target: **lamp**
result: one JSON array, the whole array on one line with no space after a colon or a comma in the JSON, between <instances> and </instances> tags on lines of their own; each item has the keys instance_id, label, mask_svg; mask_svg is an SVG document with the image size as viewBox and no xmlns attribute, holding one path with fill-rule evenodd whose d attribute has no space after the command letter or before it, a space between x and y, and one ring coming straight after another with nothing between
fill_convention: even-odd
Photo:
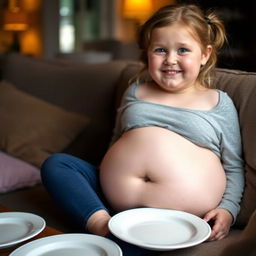
<instances>
[{"instance_id":1,"label":"lamp","mask_svg":"<svg viewBox=\"0 0 256 256\"><path fill-rule=\"evenodd\" d=\"M4 15L4 24L3 29L7 31L24 31L28 28L27 17L26 13L23 12L19 10L20 11L15 11L15 12L12 10L7 9L9 10L5 10Z\"/></svg>"},{"instance_id":2,"label":"lamp","mask_svg":"<svg viewBox=\"0 0 256 256\"><path fill-rule=\"evenodd\" d=\"M123 7L123 16L124 18L137 20L139 23L143 23L149 16L152 12L153 9L152 0L124 0Z\"/></svg>"},{"instance_id":3,"label":"lamp","mask_svg":"<svg viewBox=\"0 0 256 256\"><path fill-rule=\"evenodd\" d=\"M13 32L13 43L11 47L11 49L15 51L19 51L20 48L19 43L18 32L27 30L28 26L28 19L27 14L18 7L16 0L9 0L8 5L8 9L4 11L3 22L3 28L5 31L9 31Z\"/></svg>"}]
</instances>

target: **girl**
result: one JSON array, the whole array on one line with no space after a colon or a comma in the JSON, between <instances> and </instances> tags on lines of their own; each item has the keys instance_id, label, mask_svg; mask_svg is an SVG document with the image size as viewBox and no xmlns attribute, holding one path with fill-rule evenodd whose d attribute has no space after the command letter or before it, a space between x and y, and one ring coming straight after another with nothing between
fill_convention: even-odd
<instances>
[{"instance_id":1,"label":"girl","mask_svg":"<svg viewBox=\"0 0 256 256\"><path fill-rule=\"evenodd\" d=\"M217 53L225 41L225 34L223 24L213 12L207 16L195 5L170 5L160 9L142 26L139 36L139 44L142 51L142 59L149 78L145 80L141 74L125 93L118 114L112 144L103 159L98 172L96 168L80 159L64 154L54 154L42 166L42 177L44 184L52 196L77 220L93 234L105 235L109 232L107 224L110 218L110 210L116 212L135 207L154 207L181 210L195 214L209 221L214 221L210 240L220 240L228 234L230 226L234 222L239 211L239 204L242 195L244 183L239 124L236 109L227 94L212 88L212 73L215 66Z\"/></svg>"}]
</instances>

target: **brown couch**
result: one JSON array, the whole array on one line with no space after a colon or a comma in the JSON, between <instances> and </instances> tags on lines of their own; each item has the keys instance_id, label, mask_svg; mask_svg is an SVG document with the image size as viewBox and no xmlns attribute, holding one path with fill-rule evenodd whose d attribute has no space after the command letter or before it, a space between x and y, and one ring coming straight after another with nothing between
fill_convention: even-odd
<instances>
[{"instance_id":1,"label":"brown couch","mask_svg":"<svg viewBox=\"0 0 256 256\"><path fill-rule=\"evenodd\" d=\"M0 130L0 149L15 159L19 159L24 163L28 163L39 172L40 161L55 151L67 152L85 159L97 165L108 146L112 132L115 115L115 110L117 105L130 77L141 67L139 63L127 61L115 61L107 63L89 64L66 61L38 59L14 54L4 57L1 77L26 94L25 95L15 92L17 104L23 104L26 100L20 103L17 97L20 95L26 99L31 95L44 101L40 103L29 98L35 106L46 103L51 103L48 114L56 111L57 116L64 116L63 126L58 121L56 130L61 132L63 127L73 135L66 140L61 139L62 144L55 145L59 135L53 134L50 143L44 140L41 149L35 148L30 149L30 145L24 145L20 148L32 151L25 153L9 145L16 142L3 143ZM239 71L218 69L216 83L217 87L227 92L233 99L238 110L240 120L245 164L246 185L239 216L228 237L220 241L208 242L189 248L167 252L156 252L156 255L195 256L256 255L256 247L254 243L256 236L255 232L256 228L256 141L255 137L256 127L256 73L250 73ZM24 182L9 188L0 194L0 203L17 211L29 211L40 215L46 220L47 224L65 232L80 232L79 228L73 225L70 221L57 207L50 199L37 177L33 182ZM38 108L29 106L24 110L28 111L27 116L32 118L34 112ZM70 118L77 123L77 127L68 128L66 121ZM13 133L19 133L23 117L19 117L19 121ZM38 162L33 162L32 153L40 151ZM30 127L25 126L22 137L31 134ZM51 118L44 123L55 124L55 116L45 114ZM13 87L7 87L8 95L13 95ZM3 179L3 171L0 163L0 180ZM37 138L31 142L41 144L41 140ZM48 126L40 123L40 127ZM43 137L42 133L36 136ZM0 103L0 116L1 112L1 101ZM8 138L14 136L8 134ZM17 170L11 170L14 174ZM62 135L67 139L66 134Z\"/></svg>"}]
</instances>

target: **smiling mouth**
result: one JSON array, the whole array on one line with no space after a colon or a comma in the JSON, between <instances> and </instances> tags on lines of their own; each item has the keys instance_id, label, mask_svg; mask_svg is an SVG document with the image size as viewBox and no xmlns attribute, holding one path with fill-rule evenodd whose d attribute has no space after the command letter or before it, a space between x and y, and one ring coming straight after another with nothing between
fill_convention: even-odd
<instances>
[{"instance_id":1,"label":"smiling mouth","mask_svg":"<svg viewBox=\"0 0 256 256\"><path fill-rule=\"evenodd\" d=\"M174 75L178 74L182 72L181 70L168 70L170 69L166 70L165 69L163 70L162 71L162 72L168 75Z\"/></svg>"}]
</instances>

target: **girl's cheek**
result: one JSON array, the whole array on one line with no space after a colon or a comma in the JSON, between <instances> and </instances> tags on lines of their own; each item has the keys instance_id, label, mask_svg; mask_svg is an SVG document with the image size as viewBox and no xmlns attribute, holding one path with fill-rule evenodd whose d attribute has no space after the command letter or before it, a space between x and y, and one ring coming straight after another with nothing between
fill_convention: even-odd
<instances>
[{"instance_id":1,"label":"girl's cheek","mask_svg":"<svg viewBox=\"0 0 256 256\"><path fill-rule=\"evenodd\" d=\"M190 66L195 67L195 63L197 63L196 60L195 60L191 58L183 58L182 63L184 65L189 67Z\"/></svg>"}]
</instances>

